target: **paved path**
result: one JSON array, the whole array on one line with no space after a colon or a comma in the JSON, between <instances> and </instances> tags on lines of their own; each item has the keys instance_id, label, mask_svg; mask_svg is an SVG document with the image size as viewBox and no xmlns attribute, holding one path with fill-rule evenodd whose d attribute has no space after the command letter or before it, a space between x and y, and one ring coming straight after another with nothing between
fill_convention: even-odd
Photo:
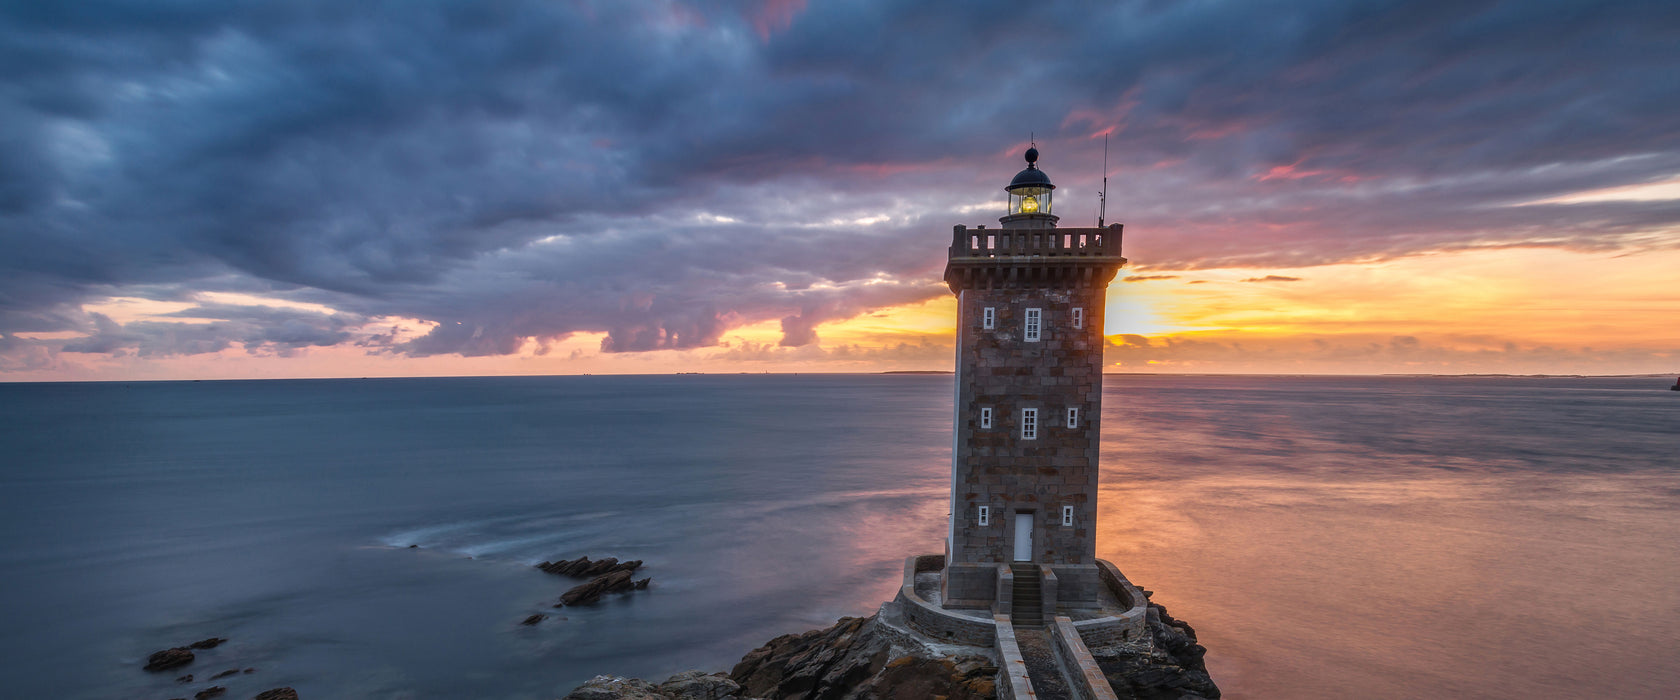
<instances>
[{"instance_id":1,"label":"paved path","mask_svg":"<svg viewBox=\"0 0 1680 700\"><path fill-rule=\"evenodd\" d=\"M1017 643L1027 667L1034 691L1038 700L1075 700L1065 682L1056 661L1047 630L1015 628Z\"/></svg>"}]
</instances>

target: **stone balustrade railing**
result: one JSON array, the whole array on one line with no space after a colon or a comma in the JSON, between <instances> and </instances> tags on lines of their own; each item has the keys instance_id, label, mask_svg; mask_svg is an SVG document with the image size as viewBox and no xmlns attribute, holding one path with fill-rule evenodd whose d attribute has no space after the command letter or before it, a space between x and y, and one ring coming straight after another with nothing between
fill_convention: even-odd
<instances>
[{"instance_id":1,"label":"stone balustrade railing","mask_svg":"<svg viewBox=\"0 0 1680 700\"><path fill-rule=\"evenodd\" d=\"M1030 229L970 229L962 225L954 226L950 259L1037 257L1119 257L1123 229L1121 224L1113 224L1106 228Z\"/></svg>"}]
</instances>

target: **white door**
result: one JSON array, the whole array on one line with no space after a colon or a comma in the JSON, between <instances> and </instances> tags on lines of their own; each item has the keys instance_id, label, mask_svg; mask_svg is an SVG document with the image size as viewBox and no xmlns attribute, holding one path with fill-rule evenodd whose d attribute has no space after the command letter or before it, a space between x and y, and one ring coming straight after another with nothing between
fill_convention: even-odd
<instances>
[{"instance_id":1,"label":"white door","mask_svg":"<svg viewBox=\"0 0 1680 700\"><path fill-rule=\"evenodd\" d=\"M1021 561L1025 562L1032 561L1032 544L1033 512L1017 512L1015 518L1014 543L1014 561Z\"/></svg>"}]
</instances>

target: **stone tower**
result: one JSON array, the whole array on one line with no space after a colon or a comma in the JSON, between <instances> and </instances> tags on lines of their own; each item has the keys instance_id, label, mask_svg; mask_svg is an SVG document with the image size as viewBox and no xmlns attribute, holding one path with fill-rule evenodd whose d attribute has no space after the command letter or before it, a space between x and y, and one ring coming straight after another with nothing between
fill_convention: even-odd
<instances>
[{"instance_id":1,"label":"stone tower","mask_svg":"<svg viewBox=\"0 0 1680 700\"><path fill-rule=\"evenodd\" d=\"M1120 255L1121 225L1104 228L1059 228L1051 207L1054 184L1036 165L1037 148L1025 152L1027 166L1008 184L1009 205L998 229L955 227L944 279L959 300L951 508L941 598L946 608L984 608L1005 600L1012 570L1043 576L1046 597L1060 608L1095 604L1099 585L1095 552L1105 290L1125 261Z\"/></svg>"}]
</instances>

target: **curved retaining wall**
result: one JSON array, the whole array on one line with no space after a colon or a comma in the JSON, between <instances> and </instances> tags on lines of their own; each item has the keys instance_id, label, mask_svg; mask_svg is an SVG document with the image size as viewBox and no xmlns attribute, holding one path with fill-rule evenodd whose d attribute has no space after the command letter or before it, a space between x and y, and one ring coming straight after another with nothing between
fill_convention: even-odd
<instances>
[{"instance_id":1,"label":"curved retaining wall","mask_svg":"<svg viewBox=\"0 0 1680 700\"><path fill-rule=\"evenodd\" d=\"M1087 647L1101 647L1121 644L1145 638L1148 601L1136 588L1110 561L1097 559L1099 578L1128 609L1119 615L1079 621L1071 623Z\"/></svg>"},{"instance_id":2,"label":"curved retaining wall","mask_svg":"<svg viewBox=\"0 0 1680 700\"><path fill-rule=\"evenodd\" d=\"M982 647L994 647L997 634L996 622L948 612L920 597L915 591L915 574L942 570L944 566L944 555L908 556L904 564L901 588L896 598L901 604L906 621L917 631L936 639ZM1120 615L1071 622L1086 647L1112 646L1146 638L1147 599L1111 562L1098 559L1099 578L1128 609Z\"/></svg>"},{"instance_id":3,"label":"curved retaining wall","mask_svg":"<svg viewBox=\"0 0 1680 700\"><path fill-rule=\"evenodd\" d=\"M905 620L917 631L936 639L983 647L993 647L997 636L997 628L994 620L978 619L948 612L921 598L915 591L915 577L918 572L940 571L944 565L944 555L921 555L908 557L905 562L902 586L895 600L900 601Z\"/></svg>"}]
</instances>

